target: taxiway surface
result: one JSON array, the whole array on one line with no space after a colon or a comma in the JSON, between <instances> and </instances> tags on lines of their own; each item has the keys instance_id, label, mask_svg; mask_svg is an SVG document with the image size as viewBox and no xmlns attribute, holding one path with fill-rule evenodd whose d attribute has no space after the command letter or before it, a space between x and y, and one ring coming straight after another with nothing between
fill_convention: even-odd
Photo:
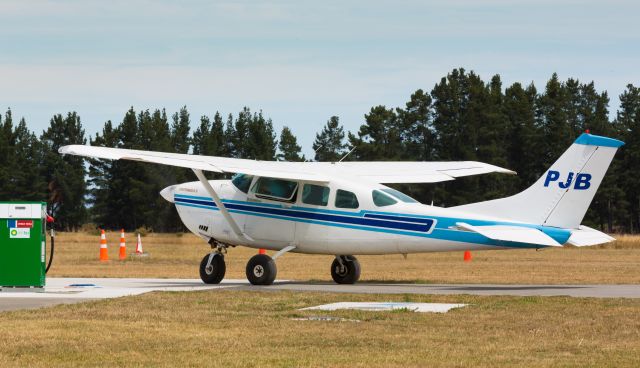
<instances>
[{"instance_id":1,"label":"taxiway surface","mask_svg":"<svg viewBox=\"0 0 640 368\"><path fill-rule=\"evenodd\" d=\"M70 303L142 294L153 291L194 291L228 289L256 291L260 290L275 291L283 290L294 291L385 294L448 294L535 296L558 296L612 298L640 298L640 285L528 285L494 284L388 284L362 282L354 285L338 285L331 283L320 283L300 282L281 280L270 286L252 286L245 280L234 279L224 280L220 285L204 285L200 279L150 279L128 278L48 278L46 287L40 291L29 289L16 290L4 288L0 293L0 311L34 308Z\"/></svg>"}]
</instances>

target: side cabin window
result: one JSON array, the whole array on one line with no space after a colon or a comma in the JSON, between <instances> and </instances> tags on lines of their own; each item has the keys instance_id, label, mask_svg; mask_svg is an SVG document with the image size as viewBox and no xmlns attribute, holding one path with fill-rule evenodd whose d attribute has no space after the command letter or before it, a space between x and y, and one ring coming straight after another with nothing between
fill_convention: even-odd
<instances>
[{"instance_id":1,"label":"side cabin window","mask_svg":"<svg viewBox=\"0 0 640 368\"><path fill-rule=\"evenodd\" d=\"M244 174L237 174L232 177L232 181L233 185L241 191L245 193L248 193L250 185L253 179L253 176Z\"/></svg>"},{"instance_id":2,"label":"side cabin window","mask_svg":"<svg viewBox=\"0 0 640 368\"><path fill-rule=\"evenodd\" d=\"M295 196L297 192L298 182L281 179L264 177L260 177L256 182L253 188L253 192L257 198L261 198L278 201L291 202L295 201Z\"/></svg>"},{"instance_id":3,"label":"side cabin window","mask_svg":"<svg viewBox=\"0 0 640 368\"><path fill-rule=\"evenodd\" d=\"M329 198L330 189L327 187L317 185L309 184L304 184L302 192L302 202L305 204L323 206L327 206Z\"/></svg>"},{"instance_id":4,"label":"side cabin window","mask_svg":"<svg viewBox=\"0 0 640 368\"><path fill-rule=\"evenodd\" d=\"M345 208L354 209L359 207L359 203L357 198L355 194L349 191L338 189L336 193L335 204L335 208Z\"/></svg>"},{"instance_id":5,"label":"side cabin window","mask_svg":"<svg viewBox=\"0 0 640 368\"><path fill-rule=\"evenodd\" d=\"M381 207L392 205L397 203L397 201L381 191L377 190L373 190L372 195L373 201L376 206Z\"/></svg>"}]
</instances>

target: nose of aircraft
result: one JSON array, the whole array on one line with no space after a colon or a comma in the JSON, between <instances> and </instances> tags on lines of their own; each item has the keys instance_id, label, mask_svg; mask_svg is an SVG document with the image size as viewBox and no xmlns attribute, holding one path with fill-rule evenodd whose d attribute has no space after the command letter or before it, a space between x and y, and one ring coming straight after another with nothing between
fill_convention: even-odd
<instances>
[{"instance_id":1,"label":"nose of aircraft","mask_svg":"<svg viewBox=\"0 0 640 368\"><path fill-rule=\"evenodd\" d=\"M175 185L173 185L165 188L161 191L160 192L161 196L166 200L171 203L174 203L174 199Z\"/></svg>"}]
</instances>

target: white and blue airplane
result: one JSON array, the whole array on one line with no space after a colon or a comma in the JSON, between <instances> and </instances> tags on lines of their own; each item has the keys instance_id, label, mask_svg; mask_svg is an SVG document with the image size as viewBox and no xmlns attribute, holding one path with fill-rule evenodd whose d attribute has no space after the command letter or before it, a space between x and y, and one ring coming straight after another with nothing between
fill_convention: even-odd
<instances>
[{"instance_id":1,"label":"white and blue airplane","mask_svg":"<svg viewBox=\"0 0 640 368\"><path fill-rule=\"evenodd\" d=\"M200 261L200 277L206 284L220 283L226 271L224 256L229 246L245 246L276 251L275 255L257 254L248 261L246 271L247 279L254 285L270 285L275 280L277 271L275 260L287 252L336 255L330 270L335 283L352 284L360 278L360 264L354 255L400 254L449 251L559 247L564 245L589 246L613 241L613 237L580 224L617 150L624 143L615 139L583 133L569 148L530 188L510 197L446 208L422 204L408 196L383 184L400 183L431 183L452 180L459 177L495 172L511 174L515 172L485 163L465 161L457 162L276 162L74 145L61 147L59 153L115 160L121 159L191 168L199 180L170 186L160 192L163 197L174 204L185 226L208 243L213 250ZM237 174L230 180L207 180L202 171Z\"/></svg>"}]
</instances>

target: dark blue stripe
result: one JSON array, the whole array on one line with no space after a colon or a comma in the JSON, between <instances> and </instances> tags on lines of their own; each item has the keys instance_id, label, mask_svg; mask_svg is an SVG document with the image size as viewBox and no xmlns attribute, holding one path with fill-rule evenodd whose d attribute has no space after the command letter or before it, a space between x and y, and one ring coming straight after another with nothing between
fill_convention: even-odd
<instances>
[{"instance_id":1,"label":"dark blue stripe","mask_svg":"<svg viewBox=\"0 0 640 368\"><path fill-rule=\"evenodd\" d=\"M409 222L427 225L433 224L434 220L425 218L420 218L406 217L396 216L384 215L367 213L363 216L366 218L374 218L394 221Z\"/></svg>"},{"instance_id":2,"label":"dark blue stripe","mask_svg":"<svg viewBox=\"0 0 640 368\"><path fill-rule=\"evenodd\" d=\"M230 210L238 210L264 214L269 214L309 220L336 222L346 224L360 225L421 232L428 232L433 224L433 220L424 219L420 219L421 223L403 222L395 222L384 219L373 219L369 218L334 215L312 212L296 211L285 209L272 208L225 202L225 206ZM180 198L175 197L176 203L186 203L205 206L216 207L215 202L208 201ZM399 216L396 220L402 221ZM386 216L395 219L393 216Z\"/></svg>"},{"instance_id":3,"label":"dark blue stripe","mask_svg":"<svg viewBox=\"0 0 640 368\"><path fill-rule=\"evenodd\" d=\"M194 204L206 206L210 206L217 207L215 203L216 202L203 200L188 199L175 197L174 200L177 202Z\"/></svg>"}]
</instances>

